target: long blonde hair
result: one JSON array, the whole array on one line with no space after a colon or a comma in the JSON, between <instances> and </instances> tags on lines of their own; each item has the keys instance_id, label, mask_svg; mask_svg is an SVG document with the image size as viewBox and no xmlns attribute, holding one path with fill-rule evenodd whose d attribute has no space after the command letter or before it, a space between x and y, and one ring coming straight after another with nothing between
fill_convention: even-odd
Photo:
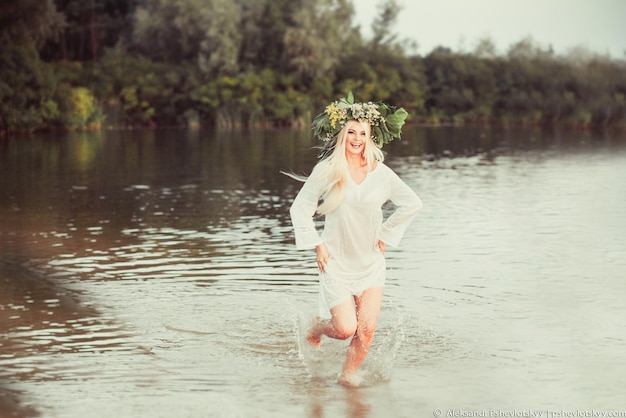
<instances>
[{"instance_id":1,"label":"long blonde hair","mask_svg":"<svg viewBox=\"0 0 626 418\"><path fill-rule=\"evenodd\" d=\"M349 172L346 156L346 141L348 130L354 123L358 123L365 130L366 136L363 153L363 157L370 171L375 161L384 162L384 154L376 145L371 137L371 126L367 121L349 120L337 135L336 143L332 151L328 156L318 163L319 167L323 171L327 185L322 195L322 202L317 209L317 213L325 215L335 210L342 202L345 196Z\"/></svg>"}]
</instances>

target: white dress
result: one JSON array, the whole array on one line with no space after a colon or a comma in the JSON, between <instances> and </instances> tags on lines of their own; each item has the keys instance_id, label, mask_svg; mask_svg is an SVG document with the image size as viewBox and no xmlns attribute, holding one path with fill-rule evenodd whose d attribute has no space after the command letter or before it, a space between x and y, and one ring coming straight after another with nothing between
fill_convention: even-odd
<instances>
[{"instance_id":1,"label":"white dress","mask_svg":"<svg viewBox=\"0 0 626 418\"><path fill-rule=\"evenodd\" d=\"M316 229L313 217L324 189L323 161L316 165L296 197L290 209L290 213L294 229L297 249L311 249L322 243L326 245L329 257L324 273L320 273L320 317L329 318L331 308L352 299L353 295L359 296L367 288L384 287L386 270L385 260L375 243L380 239L387 245L394 247L398 245L407 227L422 207L422 202L413 190L407 185L386 165L379 162L360 184L355 183L348 175L348 184L344 201L332 212L325 216L324 228L321 236ZM383 221L382 205L391 200L396 207L394 212Z\"/></svg>"}]
</instances>

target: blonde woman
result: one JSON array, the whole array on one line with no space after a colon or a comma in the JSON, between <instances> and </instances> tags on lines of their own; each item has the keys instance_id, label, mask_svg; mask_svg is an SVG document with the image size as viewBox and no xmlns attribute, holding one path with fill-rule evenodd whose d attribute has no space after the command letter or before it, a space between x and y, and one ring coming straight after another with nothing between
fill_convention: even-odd
<instances>
[{"instance_id":1,"label":"blonde woman","mask_svg":"<svg viewBox=\"0 0 626 418\"><path fill-rule=\"evenodd\" d=\"M353 95L332 103L312 122L316 136L326 142L319 160L296 197L290 209L297 249L315 249L319 275L319 289L320 311L307 333L307 341L314 346L319 346L323 336L344 340L352 338L339 380L340 384L351 386L358 384L355 374L366 356L372 342L381 305L386 272L385 255L386 246L397 246L408 226L422 206L421 200L383 161L382 145L400 137L401 128L407 115L404 109L396 109L381 103L354 103ZM387 219L383 219L382 205L391 200L395 205L395 210ZM316 212L325 217L322 235L316 230L313 218Z\"/></svg>"}]
</instances>

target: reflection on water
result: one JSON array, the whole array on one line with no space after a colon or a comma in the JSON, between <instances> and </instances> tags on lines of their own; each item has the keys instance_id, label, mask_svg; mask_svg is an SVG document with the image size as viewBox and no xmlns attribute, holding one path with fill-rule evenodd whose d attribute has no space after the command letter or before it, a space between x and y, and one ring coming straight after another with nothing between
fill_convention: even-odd
<instances>
[{"instance_id":1,"label":"reflection on water","mask_svg":"<svg viewBox=\"0 0 626 418\"><path fill-rule=\"evenodd\" d=\"M301 330L316 307L316 273L310 253L295 251L287 209L300 185L278 171L308 172L316 160L308 132L278 131L216 133L207 131L94 132L0 140L0 415L69 417L138 416L430 416L434 409L618 409L625 378L624 274L626 270L626 155L623 135L486 128L414 128L388 148L388 162L425 201L425 210L408 231L401 248L388 252L388 287L375 342L364 368L366 387L348 391L334 383L346 343L326 341L320 351L301 343Z\"/></svg>"}]
</instances>

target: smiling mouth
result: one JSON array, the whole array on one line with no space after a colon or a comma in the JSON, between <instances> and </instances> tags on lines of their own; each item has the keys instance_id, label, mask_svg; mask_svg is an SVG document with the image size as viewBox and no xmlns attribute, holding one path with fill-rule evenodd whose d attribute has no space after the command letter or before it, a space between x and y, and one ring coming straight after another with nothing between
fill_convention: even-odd
<instances>
[{"instance_id":1,"label":"smiling mouth","mask_svg":"<svg viewBox=\"0 0 626 418\"><path fill-rule=\"evenodd\" d=\"M363 144L364 143L350 143L351 147L355 149L356 149L360 148Z\"/></svg>"}]
</instances>

